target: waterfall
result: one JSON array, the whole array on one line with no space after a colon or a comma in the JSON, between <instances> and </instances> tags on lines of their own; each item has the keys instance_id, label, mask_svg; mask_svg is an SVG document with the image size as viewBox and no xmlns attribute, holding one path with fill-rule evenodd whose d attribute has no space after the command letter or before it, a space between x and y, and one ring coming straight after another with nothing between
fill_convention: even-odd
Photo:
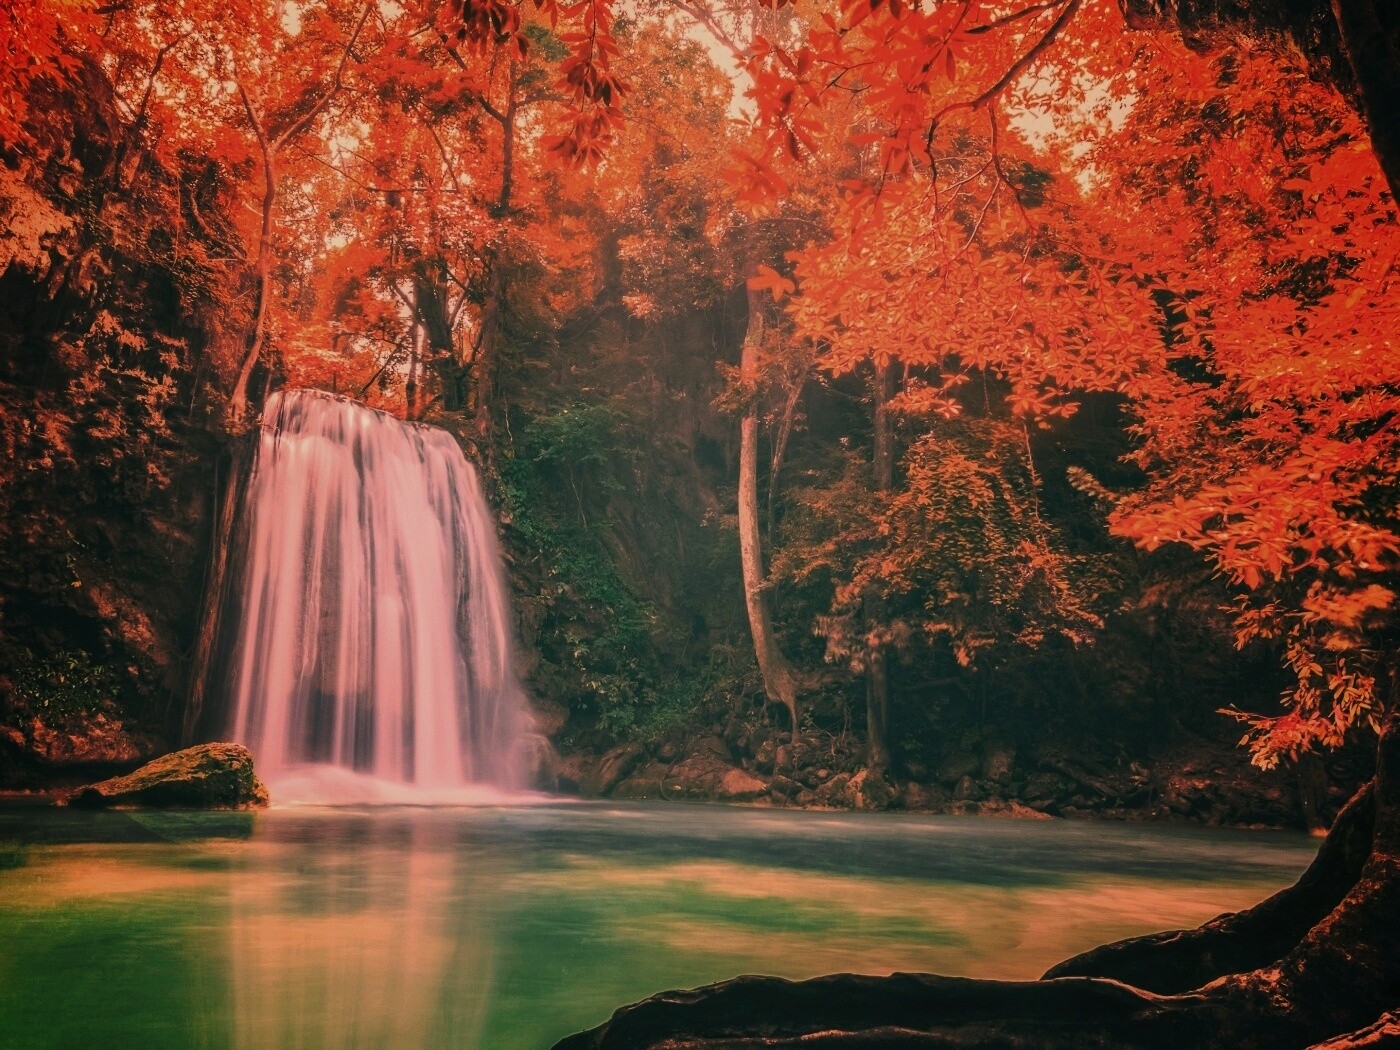
<instances>
[{"instance_id":1,"label":"waterfall","mask_svg":"<svg viewBox=\"0 0 1400 1050\"><path fill-rule=\"evenodd\" d=\"M308 769L339 784L370 783L438 795L473 785L520 789L529 722L523 691L514 672L509 604L494 523L475 472L451 435L440 429L405 422L337 396L310 390L284 390L271 396L265 410L245 502L241 577L235 603L236 621L227 668L233 739L249 746L277 801L279 784L294 786L292 797L319 793L308 786Z\"/></svg>"}]
</instances>

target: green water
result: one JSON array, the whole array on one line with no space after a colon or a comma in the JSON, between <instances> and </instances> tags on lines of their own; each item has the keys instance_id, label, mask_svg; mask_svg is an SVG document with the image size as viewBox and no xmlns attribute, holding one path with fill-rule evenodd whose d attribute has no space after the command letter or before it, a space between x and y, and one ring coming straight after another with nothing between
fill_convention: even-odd
<instances>
[{"instance_id":1,"label":"green water","mask_svg":"<svg viewBox=\"0 0 1400 1050\"><path fill-rule=\"evenodd\" d=\"M430 1047L537 1048L604 1019L616 1006L663 989L697 985L750 971L802 977L835 971L926 970L995 978L1034 978L1055 961L1108 939L1199 922L1221 911L1248 905L1294 880L1316 849L1303 835L1084 823L832 814L660 804L561 804L499 809L285 809L256 814L94 814L41 810L0 811L0 1046L17 1048Z\"/></svg>"}]
</instances>

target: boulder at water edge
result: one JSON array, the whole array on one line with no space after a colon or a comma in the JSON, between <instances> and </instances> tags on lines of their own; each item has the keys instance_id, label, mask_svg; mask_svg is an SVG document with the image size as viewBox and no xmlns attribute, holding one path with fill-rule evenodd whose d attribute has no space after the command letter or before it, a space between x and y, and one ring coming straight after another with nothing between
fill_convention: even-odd
<instances>
[{"instance_id":1,"label":"boulder at water edge","mask_svg":"<svg viewBox=\"0 0 1400 1050\"><path fill-rule=\"evenodd\" d=\"M109 779L80 789L69 798L68 805L87 807L166 807L220 809L260 807L268 804L268 791L255 775L251 752L241 744L210 743L189 748L157 758L128 775Z\"/></svg>"}]
</instances>

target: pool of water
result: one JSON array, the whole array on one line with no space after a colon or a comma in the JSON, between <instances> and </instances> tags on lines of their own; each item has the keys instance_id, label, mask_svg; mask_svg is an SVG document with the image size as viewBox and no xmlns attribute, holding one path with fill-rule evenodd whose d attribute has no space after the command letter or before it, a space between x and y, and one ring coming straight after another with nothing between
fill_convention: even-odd
<instances>
[{"instance_id":1,"label":"pool of water","mask_svg":"<svg viewBox=\"0 0 1400 1050\"><path fill-rule=\"evenodd\" d=\"M532 1050L604 1019L617 1006L663 989L692 986L747 972L799 977L837 971L925 970L992 978L1034 978L1059 959L1112 938L1198 923L1222 911L1247 906L1296 879L1317 848L1305 835L1112 824L818 813L682 805L565 803L496 808L292 808L237 814L90 813L23 809L0 811L0 1047L473 1047Z\"/></svg>"}]
</instances>

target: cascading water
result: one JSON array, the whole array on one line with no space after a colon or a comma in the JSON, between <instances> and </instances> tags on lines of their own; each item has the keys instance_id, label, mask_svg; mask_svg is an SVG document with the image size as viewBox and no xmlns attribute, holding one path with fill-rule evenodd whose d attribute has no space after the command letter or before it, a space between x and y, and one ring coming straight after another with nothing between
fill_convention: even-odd
<instances>
[{"instance_id":1,"label":"cascading water","mask_svg":"<svg viewBox=\"0 0 1400 1050\"><path fill-rule=\"evenodd\" d=\"M345 781L408 787L412 793L447 794L474 784L509 790L521 788L529 721L523 692L514 672L509 607L494 524L475 472L451 436L319 391L291 390L274 393L267 403L246 497L243 568L229 665L233 739L248 745L276 800L326 793L308 788L308 766Z\"/></svg>"}]
</instances>

